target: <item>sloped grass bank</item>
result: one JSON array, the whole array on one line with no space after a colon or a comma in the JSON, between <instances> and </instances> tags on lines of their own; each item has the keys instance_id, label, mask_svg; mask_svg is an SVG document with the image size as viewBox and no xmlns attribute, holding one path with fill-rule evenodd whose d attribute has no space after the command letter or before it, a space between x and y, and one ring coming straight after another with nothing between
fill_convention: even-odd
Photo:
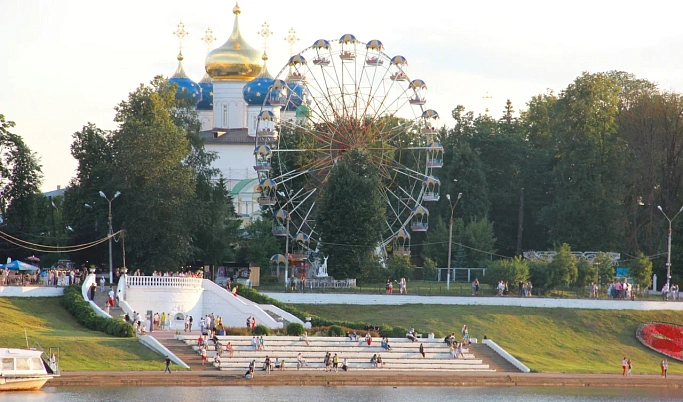
<instances>
[{"instance_id":1,"label":"sloped grass bank","mask_svg":"<svg viewBox=\"0 0 683 402\"><path fill-rule=\"evenodd\" d=\"M0 347L26 348L25 329L28 337L30 347L37 341L46 352L49 347L60 347L60 369L71 371L120 371L163 370L163 357L153 352L138 342L136 338L123 338L108 336L101 332L88 330L80 325L62 306L60 297L51 297L47 298L0 298L0 314L2 325L0 325Z\"/></svg>"},{"instance_id":2,"label":"sloped grass bank","mask_svg":"<svg viewBox=\"0 0 683 402\"><path fill-rule=\"evenodd\" d=\"M541 372L590 373L621 373L621 359L625 356L632 359L635 373L659 374L659 363L665 357L646 348L635 338L635 331L641 323L655 321L683 324L683 316L680 312L664 311L581 310L487 306L406 305L398 306L314 305L294 306L316 315L343 320L375 323L395 326L429 328L445 333L455 332L459 334L461 326L467 323L472 337L482 339L485 335L499 344L533 370ZM669 373L683 373L683 363L669 360Z\"/></svg>"}]
</instances>

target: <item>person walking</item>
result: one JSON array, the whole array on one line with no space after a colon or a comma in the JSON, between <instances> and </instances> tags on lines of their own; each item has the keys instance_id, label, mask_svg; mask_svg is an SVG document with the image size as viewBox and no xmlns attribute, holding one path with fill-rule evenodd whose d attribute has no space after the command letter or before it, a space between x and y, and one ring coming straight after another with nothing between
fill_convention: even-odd
<instances>
[{"instance_id":1,"label":"person walking","mask_svg":"<svg viewBox=\"0 0 683 402\"><path fill-rule=\"evenodd\" d=\"M421 343L419 349L419 353L423 356L421 357L425 358L425 355L423 343Z\"/></svg>"},{"instance_id":2,"label":"person walking","mask_svg":"<svg viewBox=\"0 0 683 402\"><path fill-rule=\"evenodd\" d=\"M627 365L627 359L628 358L624 357L621 362L622 370L622 376L624 376L626 375Z\"/></svg>"},{"instance_id":3,"label":"person walking","mask_svg":"<svg viewBox=\"0 0 683 402\"><path fill-rule=\"evenodd\" d=\"M101 277L100 280L101 291L104 292L105 292L105 285L106 281L104 277Z\"/></svg>"},{"instance_id":4,"label":"person walking","mask_svg":"<svg viewBox=\"0 0 683 402\"><path fill-rule=\"evenodd\" d=\"M165 364L165 369L164 374L168 372L170 375L171 371L170 368L171 360L168 355L167 357L166 355Z\"/></svg>"},{"instance_id":5,"label":"person walking","mask_svg":"<svg viewBox=\"0 0 683 402\"><path fill-rule=\"evenodd\" d=\"M666 359L664 359L663 361L662 359L661 366L662 376L663 378L667 378L668 370L668 363Z\"/></svg>"},{"instance_id":6,"label":"person walking","mask_svg":"<svg viewBox=\"0 0 683 402\"><path fill-rule=\"evenodd\" d=\"M627 364L627 376L632 376L632 360L630 359L628 359Z\"/></svg>"}]
</instances>

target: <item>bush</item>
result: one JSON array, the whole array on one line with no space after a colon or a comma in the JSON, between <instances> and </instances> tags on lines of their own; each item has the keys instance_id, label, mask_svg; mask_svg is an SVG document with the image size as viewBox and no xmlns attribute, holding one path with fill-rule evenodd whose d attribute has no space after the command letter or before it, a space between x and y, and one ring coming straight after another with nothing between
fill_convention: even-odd
<instances>
[{"instance_id":1,"label":"bush","mask_svg":"<svg viewBox=\"0 0 683 402\"><path fill-rule=\"evenodd\" d=\"M241 336L247 336L251 334L250 330L245 327L222 327L225 331L226 335Z\"/></svg>"},{"instance_id":2,"label":"bush","mask_svg":"<svg viewBox=\"0 0 683 402\"><path fill-rule=\"evenodd\" d=\"M529 275L529 267L527 262L523 258L518 256L512 259L498 260L493 262L487 269L486 276L482 278L482 282L495 287L500 280L507 282L510 290L513 291L519 287L517 285L519 281L527 282Z\"/></svg>"},{"instance_id":3,"label":"bush","mask_svg":"<svg viewBox=\"0 0 683 402\"><path fill-rule=\"evenodd\" d=\"M121 319L99 317L93 310L88 302L83 299L80 285L72 285L64 289L64 295L61 300L62 305L80 324L89 329L102 332L112 336L121 337L135 337L135 332L133 326Z\"/></svg>"},{"instance_id":4,"label":"bush","mask_svg":"<svg viewBox=\"0 0 683 402\"><path fill-rule=\"evenodd\" d=\"M264 325L262 324L258 324L252 331L252 335L270 335L270 329Z\"/></svg>"},{"instance_id":5,"label":"bush","mask_svg":"<svg viewBox=\"0 0 683 402\"><path fill-rule=\"evenodd\" d=\"M286 330L286 334L290 336L298 336L303 335L304 331L304 326L298 323L291 323L287 325Z\"/></svg>"},{"instance_id":6,"label":"bush","mask_svg":"<svg viewBox=\"0 0 683 402\"><path fill-rule=\"evenodd\" d=\"M344 336L346 335L346 331L341 326L335 325L333 325L329 327L328 332L328 336L332 337L335 336Z\"/></svg>"},{"instance_id":7,"label":"bush","mask_svg":"<svg viewBox=\"0 0 683 402\"><path fill-rule=\"evenodd\" d=\"M279 283L279 279L275 276L270 275L260 276L260 285L274 285Z\"/></svg>"},{"instance_id":8,"label":"bush","mask_svg":"<svg viewBox=\"0 0 683 402\"><path fill-rule=\"evenodd\" d=\"M386 326L382 326L380 329L379 335L383 337L394 338L405 338L408 331L407 329L399 326L395 327Z\"/></svg>"},{"instance_id":9,"label":"bush","mask_svg":"<svg viewBox=\"0 0 683 402\"><path fill-rule=\"evenodd\" d=\"M433 260L429 258L425 258L423 266L422 279L425 281L433 281L437 279L438 271L436 264Z\"/></svg>"}]
</instances>

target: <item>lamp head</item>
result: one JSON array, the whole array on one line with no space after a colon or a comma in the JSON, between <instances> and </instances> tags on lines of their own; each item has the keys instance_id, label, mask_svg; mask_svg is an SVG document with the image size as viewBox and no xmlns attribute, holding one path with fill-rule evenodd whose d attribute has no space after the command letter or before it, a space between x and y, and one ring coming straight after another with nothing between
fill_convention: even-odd
<instances>
[{"instance_id":1,"label":"lamp head","mask_svg":"<svg viewBox=\"0 0 683 402\"><path fill-rule=\"evenodd\" d=\"M462 196L462 192L460 192L457 197L459 200Z\"/></svg>"},{"instance_id":2,"label":"lamp head","mask_svg":"<svg viewBox=\"0 0 683 402\"><path fill-rule=\"evenodd\" d=\"M664 212L663 211L662 207L658 205L657 207L660 211Z\"/></svg>"},{"instance_id":3,"label":"lamp head","mask_svg":"<svg viewBox=\"0 0 683 402\"><path fill-rule=\"evenodd\" d=\"M446 198L450 201L451 199L450 194L446 194Z\"/></svg>"},{"instance_id":4,"label":"lamp head","mask_svg":"<svg viewBox=\"0 0 683 402\"><path fill-rule=\"evenodd\" d=\"M86 203L83 205L87 208L91 208L91 209L93 208L92 205L91 205L87 203Z\"/></svg>"},{"instance_id":5,"label":"lamp head","mask_svg":"<svg viewBox=\"0 0 683 402\"><path fill-rule=\"evenodd\" d=\"M106 199L106 196L103 191L99 191L99 195L104 198Z\"/></svg>"},{"instance_id":6,"label":"lamp head","mask_svg":"<svg viewBox=\"0 0 683 402\"><path fill-rule=\"evenodd\" d=\"M119 191L115 191L117 192L115 193L113 198L115 199L116 198L121 194Z\"/></svg>"},{"instance_id":7,"label":"lamp head","mask_svg":"<svg viewBox=\"0 0 683 402\"><path fill-rule=\"evenodd\" d=\"M683 211L683 206L679 209L678 213L679 211L679 213Z\"/></svg>"}]
</instances>

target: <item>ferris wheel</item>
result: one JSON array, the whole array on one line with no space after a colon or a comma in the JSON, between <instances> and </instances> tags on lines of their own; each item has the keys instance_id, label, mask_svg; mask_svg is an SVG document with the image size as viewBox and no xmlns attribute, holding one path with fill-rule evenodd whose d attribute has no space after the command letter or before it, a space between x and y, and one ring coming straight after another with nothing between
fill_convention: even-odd
<instances>
[{"instance_id":1,"label":"ferris wheel","mask_svg":"<svg viewBox=\"0 0 683 402\"><path fill-rule=\"evenodd\" d=\"M383 251L388 244L394 255L410 255L410 232L427 232L429 225L429 204L439 200L439 180L436 173L443 165L444 149L438 141L434 120L440 118L437 112L426 107L426 82L410 77L407 59L402 56L388 56L380 40L360 41L349 33L336 40L321 39L291 58L273 80L262 107L256 117L255 166L259 178L258 201L262 208L273 212L273 235L288 237L292 243L292 257L303 260L314 250L321 239L316 226L316 204L336 163L350 149L361 149L369 155L368 160L379 175L381 185L376 189L386 204L386 220L379 246Z\"/></svg>"}]
</instances>

